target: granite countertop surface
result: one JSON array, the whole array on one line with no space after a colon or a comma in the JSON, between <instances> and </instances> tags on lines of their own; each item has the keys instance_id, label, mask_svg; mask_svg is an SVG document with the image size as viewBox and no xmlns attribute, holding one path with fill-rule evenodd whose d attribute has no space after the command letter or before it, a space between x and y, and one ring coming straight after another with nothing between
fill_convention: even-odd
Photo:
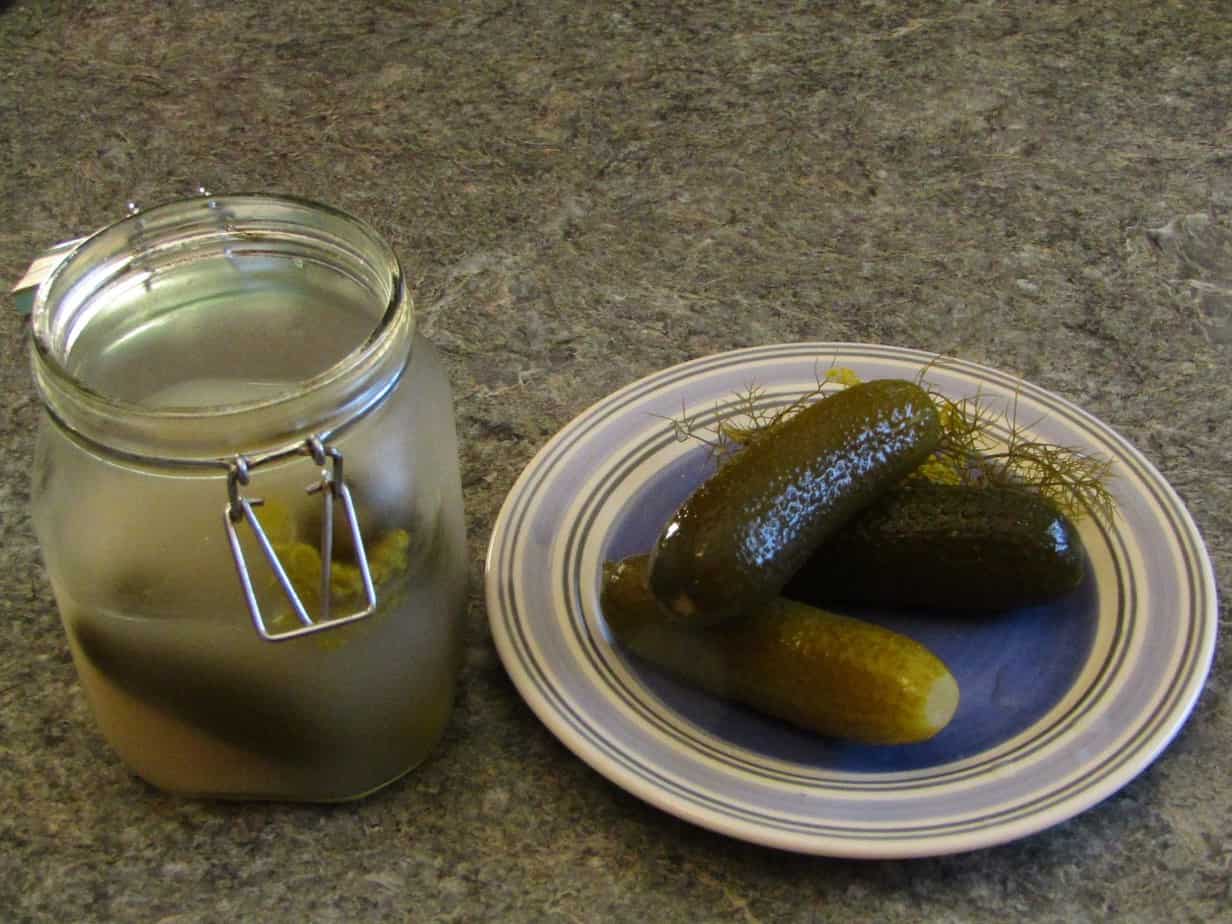
<instances>
[{"instance_id":1,"label":"granite countertop surface","mask_svg":"<svg viewBox=\"0 0 1232 924\"><path fill-rule=\"evenodd\" d=\"M225 920L585 922L1232 921L1232 746L1227 591L1232 574L1232 21L1225 2L784 2L284 1L17 0L0 8L0 279L11 285L41 248L116 220L129 200L149 205L196 190L284 192L329 202L372 222L403 256L425 332L443 352L456 397L470 546L471 590L459 700L443 745L414 774L366 801L335 807L200 802L162 794L129 773L100 738L75 676L26 508L39 402L29 378L27 324L7 300L0 314L0 505L4 526L0 603L0 920L206 922ZM790 854L726 838L663 813L608 782L557 741L518 696L493 647L482 590L484 550L499 508L519 472L554 432L610 391L671 364L733 348L798 340L877 342L954 355L1014 372L1083 406L1132 441L1175 487L1204 535L1220 591L1219 642L1211 675L1190 720L1163 756L1112 798L1057 826L1006 845L933 859L853 861Z\"/></svg>"}]
</instances>

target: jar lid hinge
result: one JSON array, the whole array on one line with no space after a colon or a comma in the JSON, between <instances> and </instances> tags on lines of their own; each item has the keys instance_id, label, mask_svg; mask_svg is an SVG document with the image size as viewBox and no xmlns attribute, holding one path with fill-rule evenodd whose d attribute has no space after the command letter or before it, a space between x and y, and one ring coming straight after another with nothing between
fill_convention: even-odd
<instances>
[{"instance_id":1,"label":"jar lid hinge","mask_svg":"<svg viewBox=\"0 0 1232 924\"><path fill-rule=\"evenodd\" d=\"M242 496L240 488L249 484L252 468L260 464L240 455L230 463L228 477L228 500L224 515L224 524L243 593L257 633L266 641L283 641L348 624L367 617L375 611L377 599L352 497L343 477L343 457L341 451L327 445L319 436L312 436L302 444L300 451L310 456L321 469L319 479L306 488L306 493L322 495L323 507L320 547L321 569L321 611L315 619L310 615L254 510L263 504L263 499ZM332 619L332 569L335 502L339 502L355 549L366 605L362 610ZM262 614L250 571L242 547L238 529L240 522L246 522L300 624L299 628L273 633Z\"/></svg>"}]
</instances>

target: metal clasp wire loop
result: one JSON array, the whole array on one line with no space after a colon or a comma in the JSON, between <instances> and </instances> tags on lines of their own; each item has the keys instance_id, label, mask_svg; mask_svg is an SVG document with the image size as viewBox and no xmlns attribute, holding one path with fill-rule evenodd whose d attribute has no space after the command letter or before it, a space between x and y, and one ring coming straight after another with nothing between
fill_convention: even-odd
<instances>
[{"instance_id":1,"label":"metal clasp wire loop","mask_svg":"<svg viewBox=\"0 0 1232 924\"><path fill-rule=\"evenodd\" d=\"M240 487L249 484L252 462L238 455L228 469L228 502L225 509L224 522L230 547L243 593L258 635L268 641L283 641L342 626L367 617L375 611L377 600L352 498L343 478L343 455L314 436L306 441L301 451L311 456L316 464L322 467L320 479L307 487L307 493L320 493L324 499L320 553L322 565L321 612L316 620L308 613L255 512L264 500L241 496ZM336 619L331 619L332 599L331 589L335 499L340 501L355 549L365 596L366 608ZM284 632L272 633L263 618L238 533L238 524L242 521L247 523L301 626Z\"/></svg>"}]
</instances>

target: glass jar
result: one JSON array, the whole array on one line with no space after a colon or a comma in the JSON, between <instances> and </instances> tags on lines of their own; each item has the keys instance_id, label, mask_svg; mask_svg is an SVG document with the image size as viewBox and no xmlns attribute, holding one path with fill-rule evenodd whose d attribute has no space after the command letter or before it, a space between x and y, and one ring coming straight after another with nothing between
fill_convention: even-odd
<instances>
[{"instance_id":1,"label":"glass jar","mask_svg":"<svg viewBox=\"0 0 1232 924\"><path fill-rule=\"evenodd\" d=\"M79 677L105 738L138 775L166 790L219 797L333 801L360 797L400 777L428 756L448 721L459 666L467 564L453 413L447 379L433 347L416 333L412 305L396 255L370 227L335 210L310 202L271 196L199 197L137 213L88 238L41 283L33 307L32 367L45 408L31 480L34 523Z\"/></svg>"}]
</instances>

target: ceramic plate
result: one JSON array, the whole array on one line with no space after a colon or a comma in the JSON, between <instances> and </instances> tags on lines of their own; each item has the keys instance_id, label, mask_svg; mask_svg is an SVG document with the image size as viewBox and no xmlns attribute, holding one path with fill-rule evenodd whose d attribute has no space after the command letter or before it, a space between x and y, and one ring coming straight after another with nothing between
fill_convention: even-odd
<instances>
[{"instance_id":1,"label":"ceramic plate","mask_svg":"<svg viewBox=\"0 0 1232 924\"><path fill-rule=\"evenodd\" d=\"M870 345L815 343L761 347L708 357L651 375L609 396L572 421L541 450L515 484L497 519L488 554L486 588L492 631L504 665L528 704L565 745L616 784L675 816L746 841L815 854L854 857L900 857L958 852L1009 841L1055 824L1097 803L1131 780L1163 750L1186 719L1209 671L1216 630L1216 599L1211 564L1189 514L1156 469L1121 437L1077 406L1017 378L983 366L902 349ZM934 389L953 398L975 397L1049 442L1085 449L1113 460L1117 518L1106 527L1089 517L1079 524L1090 563L1087 583L1059 603L977 618L867 611L860 614L913 636L942 656L959 682L963 700L951 724L928 743L891 747L860 746L809 735L675 683L614 645L598 605L602 562L649 549L672 511L712 470L708 452L695 440L678 441L666 419L686 412L704 422L729 411L733 395L757 385L768 408L810 392L831 365L850 367L864 379L925 377Z\"/></svg>"}]
</instances>

